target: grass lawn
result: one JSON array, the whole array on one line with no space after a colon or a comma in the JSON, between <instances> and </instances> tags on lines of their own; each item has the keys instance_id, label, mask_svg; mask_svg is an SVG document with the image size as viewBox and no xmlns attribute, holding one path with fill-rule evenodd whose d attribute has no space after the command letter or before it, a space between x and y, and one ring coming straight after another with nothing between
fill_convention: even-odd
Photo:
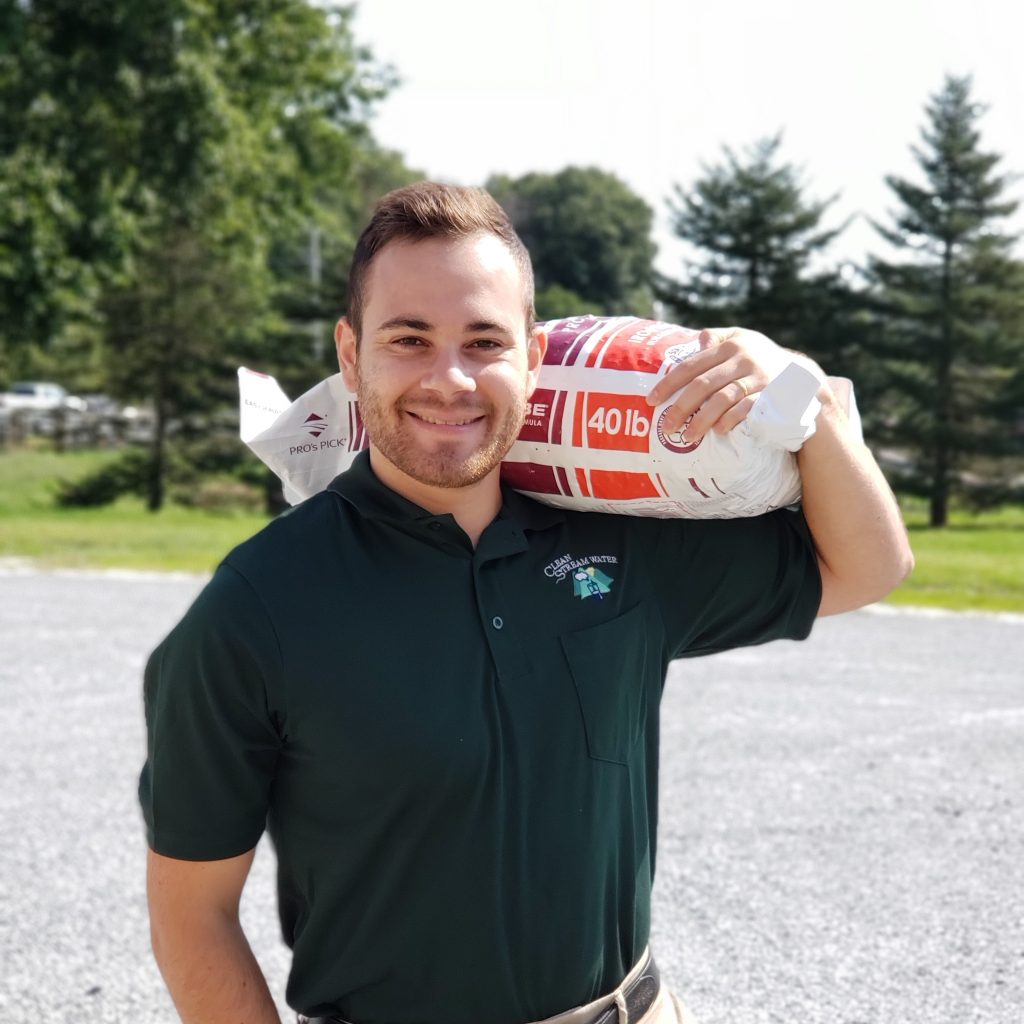
<instances>
[{"instance_id":1,"label":"grass lawn","mask_svg":"<svg viewBox=\"0 0 1024 1024\"><path fill-rule=\"evenodd\" d=\"M105 452L73 452L62 454L46 451L23 450L0 453L0 558L25 558L40 566L120 568L210 572L229 549L261 528L268 517L247 513L214 512L170 506L156 514L148 512L139 498L124 498L110 506L92 509L66 509L56 506L54 499L58 479L78 479L117 455Z\"/></svg>"},{"instance_id":2,"label":"grass lawn","mask_svg":"<svg viewBox=\"0 0 1024 1024\"><path fill-rule=\"evenodd\" d=\"M928 529L926 510L921 506L904 507L916 561L914 573L889 599L892 603L946 608L1024 612L1024 506L1014 506L979 515L958 511L952 513L950 525L943 529Z\"/></svg>"},{"instance_id":3,"label":"grass lawn","mask_svg":"<svg viewBox=\"0 0 1024 1024\"><path fill-rule=\"evenodd\" d=\"M210 572L229 549L262 527L267 517L250 513L212 512L171 506L156 514L148 513L140 500L127 498L103 509L60 509L53 503L57 479L76 479L115 456L106 452L76 452L61 454L43 450L0 451L0 558L24 558L40 566L122 568ZM924 506L908 501L903 506L917 563L913 576L890 597L891 603L960 609L1024 611L1024 507L1011 507L977 516L958 510L947 529L928 530Z\"/></svg>"}]
</instances>

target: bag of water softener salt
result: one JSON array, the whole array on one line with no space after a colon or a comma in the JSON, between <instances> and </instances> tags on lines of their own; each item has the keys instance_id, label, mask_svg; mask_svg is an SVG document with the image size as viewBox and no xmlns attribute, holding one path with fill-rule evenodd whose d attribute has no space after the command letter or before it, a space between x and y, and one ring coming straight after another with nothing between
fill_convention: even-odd
<instances>
[{"instance_id":1,"label":"bag of water softener salt","mask_svg":"<svg viewBox=\"0 0 1024 1024\"><path fill-rule=\"evenodd\" d=\"M794 453L812 432L819 405L815 395L821 380L792 355L762 336L746 336L762 347L760 358L772 380L757 396L748 418L726 435L712 431L694 445L663 428L663 417L672 400L651 409L644 399L656 382L676 364L699 351L698 332L671 324L629 317L580 316L537 325L548 334L548 349L521 433L502 464L502 481L544 503L575 509L663 517L713 518L757 515L798 501L801 488ZM368 443L355 399L336 374L290 404L272 378L240 368L241 438L284 481L286 498L294 503L322 490Z\"/></svg>"}]
</instances>

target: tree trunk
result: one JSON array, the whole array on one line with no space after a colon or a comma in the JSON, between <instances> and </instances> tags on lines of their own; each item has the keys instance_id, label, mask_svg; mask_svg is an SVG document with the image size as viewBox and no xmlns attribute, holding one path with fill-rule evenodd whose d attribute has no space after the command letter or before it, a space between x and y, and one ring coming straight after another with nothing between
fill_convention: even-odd
<instances>
[{"instance_id":1,"label":"tree trunk","mask_svg":"<svg viewBox=\"0 0 1024 1024\"><path fill-rule=\"evenodd\" d=\"M948 508L952 467L951 450L951 432L956 428L953 422L954 410L952 372L952 343L947 344L944 331L942 350L939 354L936 376L937 391L935 416L936 427L933 445L932 474L930 497L929 526L934 527L946 527L948 519Z\"/></svg>"},{"instance_id":2,"label":"tree trunk","mask_svg":"<svg viewBox=\"0 0 1024 1024\"><path fill-rule=\"evenodd\" d=\"M147 486L147 507L150 512L158 512L164 504L164 483L166 452L166 411L162 393L157 398L155 409L154 435L152 441L150 462Z\"/></svg>"},{"instance_id":3,"label":"tree trunk","mask_svg":"<svg viewBox=\"0 0 1024 1024\"><path fill-rule=\"evenodd\" d=\"M178 309L179 279L178 275L180 251L177 237L172 236L168 251L169 257L166 280L166 319L164 323L165 338L159 338L160 348L155 363L154 398L155 418L148 483L147 506L150 512L160 511L165 501L166 443L170 382L173 378L169 368L177 357L176 342L180 335L177 313ZM181 325L187 331L188 325Z\"/></svg>"},{"instance_id":4,"label":"tree trunk","mask_svg":"<svg viewBox=\"0 0 1024 1024\"><path fill-rule=\"evenodd\" d=\"M952 365L954 354L952 261L952 239L947 239L944 246L941 288L941 308L942 328L936 368L936 388L935 431L929 521L931 527L945 527L948 521L951 463L951 435L955 427Z\"/></svg>"},{"instance_id":5,"label":"tree trunk","mask_svg":"<svg viewBox=\"0 0 1024 1024\"><path fill-rule=\"evenodd\" d=\"M934 528L947 526L948 520L949 480L949 468L944 445L937 450L934 466L933 479L929 510L929 525Z\"/></svg>"},{"instance_id":6,"label":"tree trunk","mask_svg":"<svg viewBox=\"0 0 1024 1024\"><path fill-rule=\"evenodd\" d=\"M67 413L64 406L58 406L51 412L51 423L53 430L53 442L55 452L61 454L65 452L67 447Z\"/></svg>"}]
</instances>

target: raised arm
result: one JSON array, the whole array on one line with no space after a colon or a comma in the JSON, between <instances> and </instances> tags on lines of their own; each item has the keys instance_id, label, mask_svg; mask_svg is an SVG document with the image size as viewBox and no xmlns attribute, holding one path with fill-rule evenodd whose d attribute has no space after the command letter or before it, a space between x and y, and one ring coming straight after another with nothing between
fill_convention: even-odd
<instances>
[{"instance_id":1,"label":"raised arm","mask_svg":"<svg viewBox=\"0 0 1024 1024\"><path fill-rule=\"evenodd\" d=\"M165 857L150 850L147 865L147 887L153 952L183 1024L280 1024L280 1018L264 978L241 927L238 912L241 893L255 854L252 850L237 857L213 861L188 861Z\"/></svg>"},{"instance_id":2,"label":"raised arm","mask_svg":"<svg viewBox=\"0 0 1024 1024\"><path fill-rule=\"evenodd\" d=\"M827 383L817 393L823 407L817 418L815 433L796 454L801 475L803 511L815 543L822 580L822 596L819 617L856 609L886 596L912 571L914 559L894 495L867 446L851 432L845 411Z\"/></svg>"},{"instance_id":3,"label":"raised arm","mask_svg":"<svg viewBox=\"0 0 1024 1024\"><path fill-rule=\"evenodd\" d=\"M884 597L908 575L913 566L913 557L895 498L868 448L852 432L839 399L826 382L817 393L822 405L815 432L797 455L801 474L803 510L815 544L822 581L821 616L855 609ZM701 332L701 351L673 368L653 389L647 400L656 406L678 392L666 423L667 430L678 429L690 420L684 434L692 442L711 430L728 431L740 423L752 409L755 394L766 386L770 379L761 362L766 338L741 328Z\"/></svg>"}]
</instances>

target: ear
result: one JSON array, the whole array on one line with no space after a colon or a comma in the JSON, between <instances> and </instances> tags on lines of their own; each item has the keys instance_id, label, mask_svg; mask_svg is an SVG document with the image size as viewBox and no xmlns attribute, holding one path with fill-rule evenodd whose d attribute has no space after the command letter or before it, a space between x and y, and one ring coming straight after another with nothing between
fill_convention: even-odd
<instances>
[{"instance_id":1,"label":"ear","mask_svg":"<svg viewBox=\"0 0 1024 1024\"><path fill-rule=\"evenodd\" d=\"M358 348L355 334L347 318L342 318L337 322L334 333L339 367L346 386L351 392L355 392L357 388L358 374L357 370L358 356Z\"/></svg>"},{"instance_id":2,"label":"ear","mask_svg":"<svg viewBox=\"0 0 1024 1024\"><path fill-rule=\"evenodd\" d=\"M527 396L532 395L537 385L545 354L547 350L548 339L546 331L536 326L528 340L528 373Z\"/></svg>"}]
</instances>

